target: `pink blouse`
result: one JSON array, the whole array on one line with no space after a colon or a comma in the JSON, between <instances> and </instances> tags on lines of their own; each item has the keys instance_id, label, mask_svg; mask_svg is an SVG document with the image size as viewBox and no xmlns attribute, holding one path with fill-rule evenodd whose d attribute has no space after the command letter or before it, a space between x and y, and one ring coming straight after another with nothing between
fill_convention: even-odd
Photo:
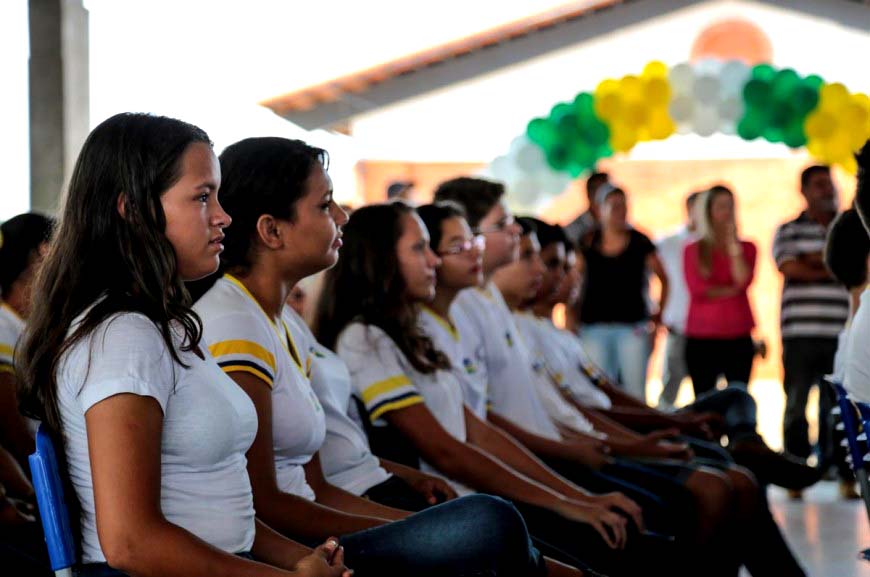
<instances>
[{"instance_id":1,"label":"pink blouse","mask_svg":"<svg viewBox=\"0 0 870 577\"><path fill-rule=\"evenodd\" d=\"M717 339L731 339L750 335L755 325L746 290L753 281L757 250L754 244L748 241L741 241L743 256L750 273L745 282L736 287L739 292L735 295L717 298L708 296L708 290L717 287L735 286L731 272L730 256L719 249L713 249L711 271L708 277L701 275L699 258L700 242L696 241L687 245L684 250L684 272L690 296L690 304L685 333L687 337Z\"/></svg>"}]
</instances>

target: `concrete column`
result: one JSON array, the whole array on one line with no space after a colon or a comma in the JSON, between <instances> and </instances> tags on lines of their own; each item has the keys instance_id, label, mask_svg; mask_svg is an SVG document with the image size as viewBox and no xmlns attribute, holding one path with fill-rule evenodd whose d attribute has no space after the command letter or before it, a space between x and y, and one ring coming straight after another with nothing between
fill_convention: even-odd
<instances>
[{"instance_id":1,"label":"concrete column","mask_svg":"<svg viewBox=\"0 0 870 577\"><path fill-rule=\"evenodd\" d=\"M89 43L88 14L81 0L29 0L30 58L29 68L31 197L32 210L55 213L62 188L68 183L77 155L89 131Z\"/></svg>"}]
</instances>

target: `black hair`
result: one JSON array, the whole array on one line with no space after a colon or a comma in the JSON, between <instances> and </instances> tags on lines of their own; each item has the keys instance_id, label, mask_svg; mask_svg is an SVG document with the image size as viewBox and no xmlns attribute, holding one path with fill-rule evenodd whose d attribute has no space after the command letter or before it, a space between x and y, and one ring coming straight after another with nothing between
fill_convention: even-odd
<instances>
[{"instance_id":1,"label":"black hair","mask_svg":"<svg viewBox=\"0 0 870 577\"><path fill-rule=\"evenodd\" d=\"M867 283L868 266L867 262L870 255L870 238L856 210L848 209L836 217L829 227L825 246L824 259L826 265L834 277L848 289L859 287Z\"/></svg>"},{"instance_id":2,"label":"black hair","mask_svg":"<svg viewBox=\"0 0 870 577\"><path fill-rule=\"evenodd\" d=\"M557 225L551 224L536 218L528 217L524 217L529 219L534 224L538 240L542 250L552 244L559 243L568 246L570 242L562 227Z\"/></svg>"},{"instance_id":3,"label":"black hair","mask_svg":"<svg viewBox=\"0 0 870 577\"><path fill-rule=\"evenodd\" d=\"M522 216L516 218L516 223L520 226L521 230L520 236L526 236L537 232L536 219L529 217Z\"/></svg>"},{"instance_id":4,"label":"black hair","mask_svg":"<svg viewBox=\"0 0 870 577\"><path fill-rule=\"evenodd\" d=\"M293 221L296 215L295 205L307 192L306 184L316 166L321 165L328 170L329 157L325 150L311 146L302 141L276 137L260 137L244 139L227 147L219 157L222 177L220 200L224 210L233 218L232 227L224 242L224 250L221 256L222 269L237 268L245 269L252 264L252 251L256 248L257 222L261 215L268 214L278 219Z\"/></svg>"},{"instance_id":5,"label":"black hair","mask_svg":"<svg viewBox=\"0 0 870 577\"><path fill-rule=\"evenodd\" d=\"M609 179L609 174L602 172L594 172L588 176L585 184L587 197L594 201L594 195L600 185L608 181Z\"/></svg>"},{"instance_id":6,"label":"black hair","mask_svg":"<svg viewBox=\"0 0 870 577\"><path fill-rule=\"evenodd\" d=\"M400 201L366 206L354 212L344 227L342 255L336 266L326 272L322 294L318 302L314 331L320 343L335 350L339 334L353 321L379 327L391 338L417 371L428 374L440 369L450 369L450 361L421 330L418 324L419 305L408 298L397 255L397 243L403 232L403 218L414 213L414 209Z\"/></svg>"},{"instance_id":7,"label":"black hair","mask_svg":"<svg viewBox=\"0 0 870 577\"><path fill-rule=\"evenodd\" d=\"M856 192L854 200L854 204L862 220L866 229L870 232L870 141L868 141L856 156L858 167Z\"/></svg>"},{"instance_id":8,"label":"black hair","mask_svg":"<svg viewBox=\"0 0 870 577\"><path fill-rule=\"evenodd\" d=\"M437 252L441 241L442 233L441 226L443 221L453 218L466 218L466 214L463 208L457 203L450 201L444 201L418 207L417 212L423 222L428 230L430 238L430 246L432 250Z\"/></svg>"},{"instance_id":9,"label":"black hair","mask_svg":"<svg viewBox=\"0 0 870 577\"><path fill-rule=\"evenodd\" d=\"M463 207L466 212L466 218L470 226L474 229L478 228L480 222L504 196L505 189L503 184L485 179L468 177L460 177L440 183L434 194L434 201L454 201Z\"/></svg>"},{"instance_id":10,"label":"black hair","mask_svg":"<svg viewBox=\"0 0 870 577\"><path fill-rule=\"evenodd\" d=\"M814 175L821 173L830 175L830 167L825 165L813 165L806 168L801 172L800 179L800 183L802 189L809 185L810 181Z\"/></svg>"},{"instance_id":11,"label":"black hair","mask_svg":"<svg viewBox=\"0 0 870 577\"><path fill-rule=\"evenodd\" d=\"M61 425L56 373L63 354L116 312L139 312L154 321L174 361L182 365L178 350L193 350L201 340L202 326L180 277L175 250L165 234L166 220L160 197L181 178L183 156L190 146L198 142L211 146L208 135L196 126L175 119L144 114L122 113L105 120L89 134L77 159L53 241L34 283L31 316L15 357L22 413L40 420L60 440ZM84 319L70 331L74 320L84 313ZM181 333L181 342L176 345L175 330Z\"/></svg>"},{"instance_id":12,"label":"black hair","mask_svg":"<svg viewBox=\"0 0 870 577\"><path fill-rule=\"evenodd\" d=\"M0 233L2 237L0 244L0 298L8 295L13 285L30 264L34 254L42 244L50 241L50 237L55 224L53 218L32 212L15 216L0 225Z\"/></svg>"}]
</instances>

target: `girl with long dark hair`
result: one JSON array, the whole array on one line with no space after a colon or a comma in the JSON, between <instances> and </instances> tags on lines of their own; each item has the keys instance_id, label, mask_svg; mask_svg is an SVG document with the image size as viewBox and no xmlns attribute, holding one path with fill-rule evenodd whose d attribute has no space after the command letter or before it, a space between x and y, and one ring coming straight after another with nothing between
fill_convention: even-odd
<instances>
[{"instance_id":1,"label":"girl with long dark hair","mask_svg":"<svg viewBox=\"0 0 870 577\"><path fill-rule=\"evenodd\" d=\"M34 288L33 309L17 362L22 408L42 422L62 446L68 477L80 510L81 575L238 576L349 576L343 565L343 552L334 538L313 552L278 535L256 518L244 457L257 432L257 413L246 395L223 373L201 344L202 327L183 282L207 276L218 268L224 229L231 221L217 201L221 171L205 131L175 119L139 114L119 114L101 123L87 138L74 169L57 231Z\"/></svg>"},{"instance_id":2,"label":"girl with long dark hair","mask_svg":"<svg viewBox=\"0 0 870 577\"><path fill-rule=\"evenodd\" d=\"M349 562L360 575L376 575L394 572L411 575L448 577L465 575L530 576L544 574L543 560L531 545L521 517L507 502L484 495L450 501L414 515L387 507L336 487L325 481L318 452L325 438L325 409L311 387L310 374L322 360L312 353L313 339L301 328L302 320L284 303L299 280L336 264L347 214L334 202L326 152L297 140L278 138L250 138L231 145L221 155L222 199L234 222L222 259L223 276L195 303L205 327L205 340L220 366L254 402L261 425L247 456L256 509L267 523L285 535L314 542L330 534L340 534Z\"/></svg>"}]
</instances>

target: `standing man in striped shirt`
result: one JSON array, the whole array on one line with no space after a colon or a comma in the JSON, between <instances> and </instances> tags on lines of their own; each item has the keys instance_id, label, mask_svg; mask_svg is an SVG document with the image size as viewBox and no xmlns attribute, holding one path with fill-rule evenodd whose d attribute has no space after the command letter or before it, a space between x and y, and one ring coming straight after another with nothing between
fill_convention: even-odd
<instances>
[{"instance_id":1,"label":"standing man in striped shirt","mask_svg":"<svg viewBox=\"0 0 870 577\"><path fill-rule=\"evenodd\" d=\"M784 278L781 309L781 326L786 404L783 426L785 450L798 457L807 458L811 451L805 412L810 387L819 384L823 376L832 372L838 336L848 317L849 301L846 289L836 282L824 265L823 254L828 227L838 212L838 199L829 166L810 166L801 173L801 192L806 202L806 209L795 219L781 225L776 232L773 247L775 261ZM830 404L832 400L820 386L820 445L822 461L827 461L826 437L830 423ZM791 498L801 498L798 491Z\"/></svg>"}]
</instances>

